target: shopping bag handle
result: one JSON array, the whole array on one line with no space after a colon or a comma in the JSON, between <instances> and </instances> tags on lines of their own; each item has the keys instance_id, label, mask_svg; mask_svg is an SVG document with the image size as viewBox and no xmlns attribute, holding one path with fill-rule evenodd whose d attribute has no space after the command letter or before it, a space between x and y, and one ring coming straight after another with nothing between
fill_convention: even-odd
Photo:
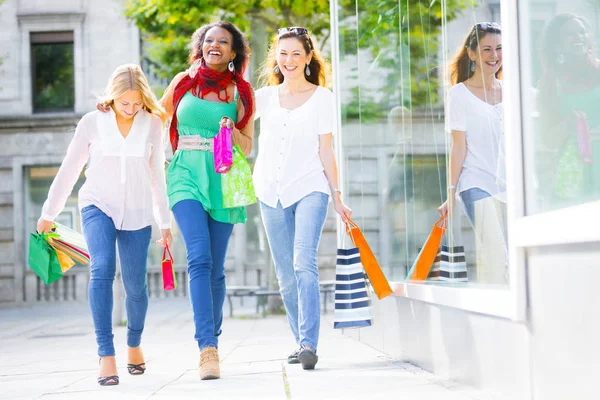
<instances>
[{"instance_id":1,"label":"shopping bag handle","mask_svg":"<svg viewBox=\"0 0 600 400\"><path fill-rule=\"evenodd\" d=\"M446 213L437 220L437 222L433 225L436 226L443 228L441 229L446 229L447 223L447 216L448 214Z\"/></svg>"},{"instance_id":2,"label":"shopping bag handle","mask_svg":"<svg viewBox=\"0 0 600 400\"><path fill-rule=\"evenodd\" d=\"M352 229L360 229L358 225L349 218L348 217L348 221L345 223L346 227L346 232L347 234L350 238L355 246L356 246L356 244L354 238L352 234Z\"/></svg>"},{"instance_id":3,"label":"shopping bag handle","mask_svg":"<svg viewBox=\"0 0 600 400\"><path fill-rule=\"evenodd\" d=\"M172 262L173 258L168 245L165 245L163 252L163 261L167 260L166 256L168 252L169 258Z\"/></svg>"}]
</instances>

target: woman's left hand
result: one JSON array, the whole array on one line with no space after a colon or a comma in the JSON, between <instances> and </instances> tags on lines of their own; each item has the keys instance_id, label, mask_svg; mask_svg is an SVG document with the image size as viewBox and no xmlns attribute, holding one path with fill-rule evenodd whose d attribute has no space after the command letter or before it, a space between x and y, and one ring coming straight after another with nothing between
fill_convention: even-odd
<instances>
[{"instance_id":1,"label":"woman's left hand","mask_svg":"<svg viewBox=\"0 0 600 400\"><path fill-rule=\"evenodd\" d=\"M172 243L172 235L170 229L162 229L161 232L161 239L156 242L157 243L161 245L163 247L169 246L170 247Z\"/></svg>"},{"instance_id":2,"label":"woman's left hand","mask_svg":"<svg viewBox=\"0 0 600 400\"><path fill-rule=\"evenodd\" d=\"M228 117L222 117L221 121L220 122L220 127L222 128L226 128L235 129L235 127L233 121Z\"/></svg>"},{"instance_id":3,"label":"woman's left hand","mask_svg":"<svg viewBox=\"0 0 600 400\"><path fill-rule=\"evenodd\" d=\"M340 216L343 222L347 223L351 216L352 212L352 210L344 204L342 200L339 197L334 200L334 206L336 211Z\"/></svg>"}]
</instances>

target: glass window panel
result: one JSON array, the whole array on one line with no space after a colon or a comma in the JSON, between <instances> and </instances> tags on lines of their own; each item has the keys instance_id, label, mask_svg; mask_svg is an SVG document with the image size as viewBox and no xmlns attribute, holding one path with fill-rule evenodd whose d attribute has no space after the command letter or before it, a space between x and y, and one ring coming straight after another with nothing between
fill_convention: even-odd
<instances>
[{"instance_id":1,"label":"glass window panel","mask_svg":"<svg viewBox=\"0 0 600 400\"><path fill-rule=\"evenodd\" d=\"M526 163L526 211L529 215L584 203L600 199L600 113L598 107L600 96L600 61L597 48L599 29L600 2L579 0L572 1L560 0L546 2L543 7L531 0L521 3L521 24L529 38L521 53L523 82L522 96L525 119L524 135Z\"/></svg>"},{"instance_id":2,"label":"glass window panel","mask_svg":"<svg viewBox=\"0 0 600 400\"><path fill-rule=\"evenodd\" d=\"M452 136L448 127L449 64L476 22L500 20L497 0L480 3L438 1L424 2L414 0L338 1L338 21L340 36L340 83L343 142L343 159L344 177L355 222L362 228L388 279L398 282L405 279L439 217L438 208L447 198L447 177L450 171ZM502 190L489 190L494 196L475 202L479 221L473 228L464 214L463 205L457 198L442 244L464 247L466 261L461 268L468 271L468 284L505 284L507 279L504 208ZM480 106L477 117L487 125L491 120L497 128L491 136L495 151L490 157L494 167L488 180L494 183L505 176L501 173L504 161L501 156L503 147L502 108L493 105L502 100L487 99L483 94ZM475 146L478 130L472 127L469 131L472 140L463 140L464 149ZM427 279L427 283L465 285L456 279L444 282ZM475 162L470 168L484 168ZM475 187L486 184L476 180Z\"/></svg>"},{"instance_id":3,"label":"glass window panel","mask_svg":"<svg viewBox=\"0 0 600 400\"><path fill-rule=\"evenodd\" d=\"M44 112L73 110L75 101L74 86L74 64L73 41L65 42L59 40L67 40L69 35L59 35L55 33L32 33L31 40L32 87L33 108L35 112Z\"/></svg>"}]
</instances>

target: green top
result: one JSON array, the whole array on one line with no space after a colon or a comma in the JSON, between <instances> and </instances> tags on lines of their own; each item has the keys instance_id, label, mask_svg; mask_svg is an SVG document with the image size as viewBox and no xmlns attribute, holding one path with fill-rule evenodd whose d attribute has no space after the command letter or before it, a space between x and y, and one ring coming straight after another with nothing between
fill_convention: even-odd
<instances>
[{"instance_id":1,"label":"green top","mask_svg":"<svg viewBox=\"0 0 600 400\"><path fill-rule=\"evenodd\" d=\"M559 155L557 166L555 192L555 205L560 206L572 205L600 199L600 141L592 141L591 148L594 161L590 164L581 163L579 155L576 126L572 126L572 135ZM597 110L600 99L600 88L593 88L589 91L577 93L559 93L558 99L561 112L565 118L574 111L580 111L586 113L586 119L591 130L598 130L600 126L600 114Z\"/></svg>"},{"instance_id":2,"label":"green top","mask_svg":"<svg viewBox=\"0 0 600 400\"><path fill-rule=\"evenodd\" d=\"M167 187L170 207L183 200L198 200L214 220L225 223L243 223L247 220L245 207L223 208L223 198L221 184L221 174L215 172L214 163L214 156L212 152L201 150L177 150L174 155L167 172ZM227 116L235 122L237 118L236 101L229 103L221 103L204 100L196 97L188 92L182 98L177 109L178 131L180 136L193 135L199 135L205 138L213 138L217 135L222 117Z\"/></svg>"}]
</instances>

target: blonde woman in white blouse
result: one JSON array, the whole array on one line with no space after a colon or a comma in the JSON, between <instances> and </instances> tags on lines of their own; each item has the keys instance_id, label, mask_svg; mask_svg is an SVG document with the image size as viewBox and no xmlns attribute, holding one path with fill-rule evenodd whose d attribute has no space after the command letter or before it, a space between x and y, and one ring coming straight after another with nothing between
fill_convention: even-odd
<instances>
[{"instance_id":1,"label":"blonde woman in white blouse","mask_svg":"<svg viewBox=\"0 0 600 400\"><path fill-rule=\"evenodd\" d=\"M299 348L288 357L288 363L301 363L304 369L313 369L318 360L317 354L320 320L319 285L317 252L326 216L329 199L332 195L336 212L346 222L352 211L343 203L338 185L337 165L332 144L332 137L335 125L334 100L332 92L325 88L327 64L315 47L306 27L281 28L271 46L264 76L269 86L260 89L256 92L257 116L260 120L259 152L253 176L257 196L260 201L261 212L275 266L281 293L291 329Z\"/></svg>"},{"instance_id":2,"label":"blonde woman in white blouse","mask_svg":"<svg viewBox=\"0 0 600 400\"><path fill-rule=\"evenodd\" d=\"M86 180L79 192L79 206L82 216L83 233L91 256L91 269L88 298L93 318L100 359L99 384L103 386L117 385L119 381L116 364L111 321L113 302L112 288L116 266L116 243L119 247L123 281L126 291L128 362L128 372L134 376L145 373L144 357L140 345L148 304L146 277L146 261L151 235L151 225L154 218L161 230L161 244L168 245L172 240L164 168L164 152L161 115L163 111L151 90L146 78L138 65L128 64L117 68L110 78L104 95L99 101L111 105L108 113L94 111L82 116L58 173L51 186L37 226L38 232L48 232L52 227L53 221L62 210L86 162Z\"/></svg>"}]
</instances>

